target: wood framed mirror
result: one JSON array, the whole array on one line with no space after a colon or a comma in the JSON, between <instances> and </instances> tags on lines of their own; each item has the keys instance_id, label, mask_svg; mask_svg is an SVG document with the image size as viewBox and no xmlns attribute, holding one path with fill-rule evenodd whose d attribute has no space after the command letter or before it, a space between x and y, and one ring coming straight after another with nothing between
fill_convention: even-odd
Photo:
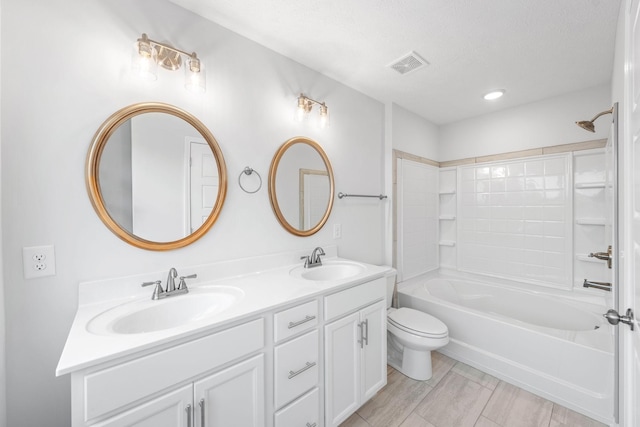
<instances>
[{"instance_id":1,"label":"wood framed mirror","mask_svg":"<svg viewBox=\"0 0 640 427\"><path fill-rule=\"evenodd\" d=\"M227 189L227 172L222 152L215 138L202 122L189 113L177 107L162 103L138 103L118 110L105 121L96 132L87 155L85 173L88 194L95 211L106 226L121 239L134 246L149 250L170 250L186 246L201 238L215 223L223 206Z\"/></svg>"},{"instance_id":2,"label":"wood framed mirror","mask_svg":"<svg viewBox=\"0 0 640 427\"><path fill-rule=\"evenodd\" d=\"M269 196L272 208L277 219L288 232L298 236L309 236L318 232L328 220L333 204L335 189L333 171L329 160L326 154L318 143L306 137L294 137L285 142L278 150L272 160L269 173Z\"/></svg>"}]
</instances>

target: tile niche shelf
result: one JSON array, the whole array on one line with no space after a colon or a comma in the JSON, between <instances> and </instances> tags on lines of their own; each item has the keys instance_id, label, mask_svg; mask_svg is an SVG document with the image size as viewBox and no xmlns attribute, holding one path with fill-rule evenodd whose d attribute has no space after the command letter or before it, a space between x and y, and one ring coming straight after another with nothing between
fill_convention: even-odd
<instances>
[{"instance_id":1,"label":"tile niche shelf","mask_svg":"<svg viewBox=\"0 0 640 427\"><path fill-rule=\"evenodd\" d=\"M605 262L596 258L588 257L589 253L604 250L610 240L607 236L611 232L607 226L612 223L607 217L607 193L612 189L611 184L606 178L608 173L606 169L607 155L603 149L597 149L574 152L573 157L573 247L573 288L582 292L598 293L602 291L590 289L585 289L582 285L584 278L594 281L611 282L612 275Z\"/></svg>"},{"instance_id":2,"label":"tile niche shelf","mask_svg":"<svg viewBox=\"0 0 640 427\"><path fill-rule=\"evenodd\" d=\"M587 225L602 226L606 225L607 222L605 218L576 218L575 220L576 224L581 225Z\"/></svg>"},{"instance_id":3,"label":"tile niche shelf","mask_svg":"<svg viewBox=\"0 0 640 427\"><path fill-rule=\"evenodd\" d=\"M438 195L439 193L439 227L438 231L439 247L439 263L441 267L457 268L457 252L456 248L457 234L457 190L457 168L454 167L450 168L441 168L439 172Z\"/></svg>"}]
</instances>

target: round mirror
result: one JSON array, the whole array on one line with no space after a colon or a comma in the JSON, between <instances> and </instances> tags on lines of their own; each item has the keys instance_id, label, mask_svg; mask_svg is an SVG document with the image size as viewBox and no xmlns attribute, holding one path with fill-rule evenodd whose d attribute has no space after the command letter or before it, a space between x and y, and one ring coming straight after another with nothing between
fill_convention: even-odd
<instances>
[{"instance_id":1,"label":"round mirror","mask_svg":"<svg viewBox=\"0 0 640 427\"><path fill-rule=\"evenodd\" d=\"M95 134L88 153L86 165L86 185L92 204L100 218L110 230L123 240L135 246L150 250L167 250L183 247L202 237L211 227L218 217L226 195L227 179L224 158L215 138L203 124L192 115L174 106L160 103L140 103L123 108L107 119Z\"/></svg>"},{"instance_id":2,"label":"round mirror","mask_svg":"<svg viewBox=\"0 0 640 427\"><path fill-rule=\"evenodd\" d=\"M278 220L285 229L294 235L303 236L313 235L321 229L328 219L332 208L334 196L334 180L332 168L328 158L318 143L305 137L295 137L285 142L276 153L272 161L269 174L269 194L271 205Z\"/></svg>"}]
</instances>

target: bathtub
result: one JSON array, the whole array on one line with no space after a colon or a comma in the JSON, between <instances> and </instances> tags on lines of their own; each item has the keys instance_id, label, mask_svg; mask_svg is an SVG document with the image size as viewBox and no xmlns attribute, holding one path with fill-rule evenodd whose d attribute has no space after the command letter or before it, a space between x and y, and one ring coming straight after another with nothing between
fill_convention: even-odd
<instances>
[{"instance_id":1,"label":"bathtub","mask_svg":"<svg viewBox=\"0 0 640 427\"><path fill-rule=\"evenodd\" d=\"M612 328L601 315L607 310L604 298L588 295L576 297L569 292L542 289L506 283L490 284L465 277L424 275L398 284L398 301L400 306L413 308L434 315L449 327L450 343L439 351L450 357L475 367L496 377L602 422L610 424L613 420L614 337Z\"/></svg>"}]
</instances>

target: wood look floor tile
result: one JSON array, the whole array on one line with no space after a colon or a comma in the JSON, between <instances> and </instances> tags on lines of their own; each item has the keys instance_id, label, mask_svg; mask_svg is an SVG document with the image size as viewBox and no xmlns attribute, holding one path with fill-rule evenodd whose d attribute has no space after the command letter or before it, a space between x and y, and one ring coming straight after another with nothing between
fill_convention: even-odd
<instances>
[{"instance_id":1,"label":"wood look floor tile","mask_svg":"<svg viewBox=\"0 0 640 427\"><path fill-rule=\"evenodd\" d=\"M418 415L414 413L413 413L407 417L404 422L399 426L401 427L436 427Z\"/></svg>"},{"instance_id":2,"label":"wood look floor tile","mask_svg":"<svg viewBox=\"0 0 640 427\"><path fill-rule=\"evenodd\" d=\"M407 377L393 369L387 380L387 385L356 412L372 426L389 427L400 425L410 414L418 404L433 388L425 381L417 381Z\"/></svg>"},{"instance_id":3,"label":"wood look floor tile","mask_svg":"<svg viewBox=\"0 0 640 427\"><path fill-rule=\"evenodd\" d=\"M550 427L606 427L606 425L562 406L554 403L551 418Z\"/></svg>"},{"instance_id":4,"label":"wood look floor tile","mask_svg":"<svg viewBox=\"0 0 640 427\"><path fill-rule=\"evenodd\" d=\"M499 382L500 381L496 378L479 370L461 362L457 362L452 369L452 372L455 372L470 379L491 390L495 390Z\"/></svg>"},{"instance_id":5,"label":"wood look floor tile","mask_svg":"<svg viewBox=\"0 0 640 427\"><path fill-rule=\"evenodd\" d=\"M496 423L483 416L480 416L477 421L474 427L503 427Z\"/></svg>"},{"instance_id":6,"label":"wood look floor tile","mask_svg":"<svg viewBox=\"0 0 640 427\"><path fill-rule=\"evenodd\" d=\"M439 382L453 367L457 363L456 360L450 358L438 352L433 351L432 354L432 377L426 382L432 387L436 386Z\"/></svg>"},{"instance_id":7,"label":"wood look floor tile","mask_svg":"<svg viewBox=\"0 0 640 427\"><path fill-rule=\"evenodd\" d=\"M416 408L415 413L434 425L440 427L471 427L475 424L483 409L492 395L492 391L476 382L454 372L449 372Z\"/></svg>"},{"instance_id":8,"label":"wood look floor tile","mask_svg":"<svg viewBox=\"0 0 640 427\"><path fill-rule=\"evenodd\" d=\"M356 413L352 414L349 418L342 423L341 422L340 427L371 427L366 421L359 416L356 411Z\"/></svg>"},{"instance_id":9,"label":"wood look floor tile","mask_svg":"<svg viewBox=\"0 0 640 427\"><path fill-rule=\"evenodd\" d=\"M504 382L500 381L486 407L482 413L483 416L503 426L514 427L545 427L549 426L553 407L553 403L531 393Z\"/></svg>"}]
</instances>

